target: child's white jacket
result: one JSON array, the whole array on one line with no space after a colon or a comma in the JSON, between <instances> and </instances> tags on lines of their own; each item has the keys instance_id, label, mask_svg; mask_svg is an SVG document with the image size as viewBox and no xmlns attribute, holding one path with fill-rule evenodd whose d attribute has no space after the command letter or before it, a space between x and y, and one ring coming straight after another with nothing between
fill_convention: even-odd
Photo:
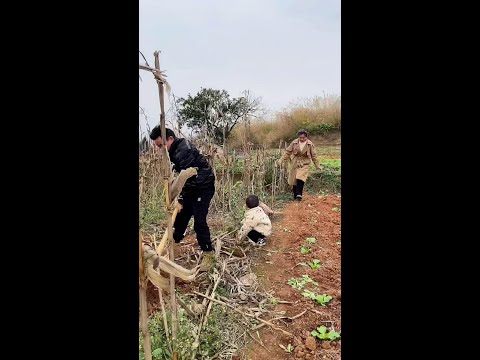
<instances>
[{"instance_id":1,"label":"child's white jacket","mask_svg":"<svg viewBox=\"0 0 480 360\"><path fill-rule=\"evenodd\" d=\"M238 238L240 241L244 239L251 230L255 230L260 233L267 237L271 235L272 229L272 225L269 217L260 206L252 208L246 211L242 226L238 233Z\"/></svg>"}]
</instances>

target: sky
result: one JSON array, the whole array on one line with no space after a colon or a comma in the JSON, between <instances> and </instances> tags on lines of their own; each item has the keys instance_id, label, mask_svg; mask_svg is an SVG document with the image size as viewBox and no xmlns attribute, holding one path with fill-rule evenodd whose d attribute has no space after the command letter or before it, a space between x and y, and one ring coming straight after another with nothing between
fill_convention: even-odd
<instances>
[{"instance_id":1,"label":"sky","mask_svg":"<svg viewBox=\"0 0 480 360\"><path fill-rule=\"evenodd\" d=\"M139 0L139 49L145 56L150 65L154 65L153 51L160 50L160 68L165 71L175 97L185 97L189 94L194 95L202 88L226 89L232 97L239 97L244 90L249 90L257 97L261 97L263 106L272 112L282 109L291 102L303 98L326 94L341 94L341 0ZM140 114L140 127L145 131L147 121L151 128L159 123L160 107L157 86L150 73L139 70L139 104L145 111L147 118ZM170 107L168 98L165 105L167 111ZM144 64L143 58L139 55L139 63Z\"/></svg>"}]
</instances>

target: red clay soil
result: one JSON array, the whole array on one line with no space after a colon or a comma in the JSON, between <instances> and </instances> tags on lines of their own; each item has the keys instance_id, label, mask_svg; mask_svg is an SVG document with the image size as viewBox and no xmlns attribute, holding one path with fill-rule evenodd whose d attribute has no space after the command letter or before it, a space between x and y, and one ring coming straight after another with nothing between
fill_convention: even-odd
<instances>
[{"instance_id":1,"label":"red clay soil","mask_svg":"<svg viewBox=\"0 0 480 360\"><path fill-rule=\"evenodd\" d=\"M340 313L341 303L341 247L339 242L341 238L340 219L341 198L334 195L328 196L310 195L306 194L302 202L290 202L272 221L273 233L264 247L250 251L248 255L253 256L254 270L267 291L272 291L278 300L292 302L292 304L277 304L272 310L286 311L286 316L292 317L306 310L305 314L292 321L277 321L276 325L294 334L293 339L267 327L263 327L259 332L263 346L252 340L249 348L244 350L244 356L236 355L233 359L261 360L266 359L341 359L341 341L325 342L309 339L308 344L313 350L306 349L306 341L312 330L321 325L331 329L332 325L335 331L341 332L341 317ZM304 275L308 275L319 284L317 289L305 286L319 294L333 295L332 301L327 306L322 306L302 296L300 291L292 288L287 282L291 277L300 278ZM149 281L147 289L148 312L159 311L158 291ZM189 247L197 248L194 234L189 234L184 241L177 256L184 255ZM307 245L313 250L310 254L302 255L299 250L309 236L317 239L316 243ZM314 258L320 260L321 266L316 270L298 264L311 262ZM178 281L177 285L183 294L191 291L191 284ZM289 343L296 348L292 353L285 352L278 344L287 347ZM165 299L168 303L168 294Z\"/></svg>"},{"instance_id":2,"label":"red clay soil","mask_svg":"<svg viewBox=\"0 0 480 360\"><path fill-rule=\"evenodd\" d=\"M279 321L277 325L294 334L294 339L267 327L260 329L260 337L264 347L254 341L245 352L247 359L341 359L341 341L328 342L310 339L307 342L310 349L306 347L306 340L317 326L324 325L338 332L341 332L341 251L339 242L341 237L340 220L340 212L341 198L336 196L306 196L302 202L291 202L273 222L273 233L267 245L257 252L255 271L264 284L267 290L273 290L276 299L292 302L294 304L278 304L273 309L286 311L286 316L292 317L307 309L305 314L295 320L283 323ZM332 301L324 307L302 296L300 291L286 284L291 277L299 278L303 275L309 275L318 285L317 294L325 294L333 296ZM313 251L305 256L300 253L300 248L310 236L316 238L316 243L309 245ZM321 267L316 270L297 264L311 262L314 258L321 261ZM280 344L286 347L290 344L296 348L289 354L279 346ZM269 249L271 256L267 256Z\"/></svg>"}]
</instances>

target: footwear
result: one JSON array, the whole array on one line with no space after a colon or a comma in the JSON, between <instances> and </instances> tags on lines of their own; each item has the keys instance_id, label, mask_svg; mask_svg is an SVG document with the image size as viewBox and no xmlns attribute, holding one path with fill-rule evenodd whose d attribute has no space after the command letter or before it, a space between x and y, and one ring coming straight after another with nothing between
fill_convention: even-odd
<instances>
[{"instance_id":1,"label":"footwear","mask_svg":"<svg viewBox=\"0 0 480 360\"><path fill-rule=\"evenodd\" d=\"M265 238L261 238L257 241L259 242L255 242L249 238L248 239L250 244L252 244L254 246L260 247L266 245L266 241Z\"/></svg>"},{"instance_id":2,"label":"footwear","mask_svg":"<svg viewBox=\"0 0 480 360\"><path fill-rule=\"evenodd\" d=\"M173 236L172 236L174 240L174 241L177 245L179 243L184 239L185 235L183 233L183 235L176 233L174 227L173 230Z\"/></svg>"},{"instance_id":3,"label":"footwear","mask_svg":"<svg viewBox=\"0 0 480 360\"><path fill-rule=\"evenodd\" d=\"M297 201L301 201L303 199L302 195L297 195L296 198Z\"/></svg>"},{"instance_id":4,"label":"footwear","mask_svg":"<svg viewBox=\"0 0 480 360\"><path fill-rule=\"evenodd\" d=\"M266 245L266 239L264 238L260 238L257 243L257 246L262 246Z\"/></svg>"},{"instance_id":5,"label":"footwear","mask_svg":"<svg viewBox=\"0 0 480 360\"><path fill-rule=\"evenodd\" d=\"M203 254L203 258L199 266L200 271L202 272L206 272L208 271L214 266L215 262L215 255L213 251L209 251L211 252L204 252Z\"/></svg>"}]
</instances>

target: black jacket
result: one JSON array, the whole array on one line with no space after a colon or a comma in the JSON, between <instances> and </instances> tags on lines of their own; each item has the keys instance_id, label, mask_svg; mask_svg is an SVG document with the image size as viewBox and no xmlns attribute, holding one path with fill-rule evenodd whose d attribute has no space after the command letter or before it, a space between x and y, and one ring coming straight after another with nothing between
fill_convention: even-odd
<instances>
[{"instance_id":1,"label":"black jacket","mask_svg":"<svg viewBox=\"0 0 480 360\"><path fill-rule=\"evenodd\" d=\"M214 187L215 177L212 169L206 158L202 155L194 145L184 138L175 139L169 150L170 161L174 164L174 170L179 174L181 170L185 170L190 167L194 167L197 168L197 176L194 176L187 180L184 186L182 193L184 194L194 189L205 189Z\"/></svg>"}]
</instances>

